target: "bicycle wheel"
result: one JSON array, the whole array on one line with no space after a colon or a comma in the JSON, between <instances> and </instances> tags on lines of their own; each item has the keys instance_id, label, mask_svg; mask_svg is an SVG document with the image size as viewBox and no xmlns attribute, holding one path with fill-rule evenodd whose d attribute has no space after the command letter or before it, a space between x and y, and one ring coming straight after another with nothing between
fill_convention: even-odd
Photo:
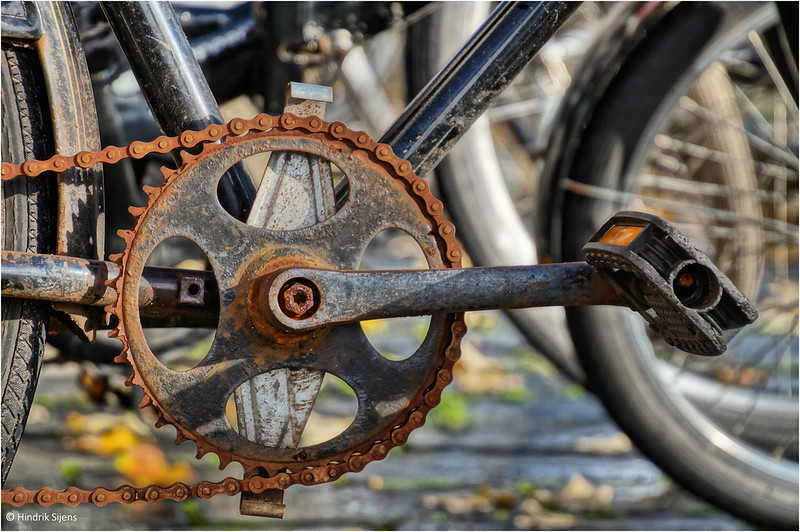
<instances>
[{"instance_id":1,"label":"bicycle wheel","mask_svg":"<svg viewBox=\"0 0 800 532\"><path fill-rule=\"evenodd\" d=\"M2 91L0 98L2 109L2 160L17 163L29 158L48 158L55 152L76 153L82 149L96 149L100 145L94 114L84 114L77 102L92 104L91 87L82 53L76 43L68 47L58 44L63 37L76 35L70 9L66 3L55 2L37 7L37 14L45 34L37 42L4 34L2 41ZM33 398L44 351L46 330L49 322L49 304L3 297L2 307L2 482L6 479L21 439ZM55 183L52 174L44 174L34 179L19 177L2 183L2 249L52 254L55 249L56 197ZM59 90L56 86L64 84L69 88ZM58 109L57 117L50 109Z\"/></svg>"},{"instance_id":2,"label":"bicycle wheel","mask_svg":"<svg viewBox=\"0 0 800 532\"><path fill-rule=\"evenodd\" d=\"M798 304L798 218L797 99L790 94L770 56L769 39L778 19L772 4L722 5L684 3L667 14L631 54L597 104L561 185L565 188L562 244L565 260L580 260L582 245L611 214L622 209L649 211L668 219L690 236L756 304L762 318L742 332L718 359L697 358L680 353L647 333L643 321L626 309L595 307L568 309L568 321L583 367L610 413L643 452L686 488L740 517L770 527L798 527L797 400Z\"/></svg>"},{"instance_id":3,"label":"bicycle wheel","mask_svg":"<svg viewBox=\"0 0 800 532\"><path fill-rule=\"evenodd\" d=\"M35 387L44 347L47 310L43 303L2 298L2 477L4 482L20 440ZM45 118L35 108L35 102L42 94L41 83L36 83L29 64L31 59L25 49L4 44L2 50L2 157L4 161L19 161L29 158L45 156L49 150L40 137L34 138L34 131L40 131ZM19 178L2 184L3 207L2 249L45 253L52 251L47 242L50 191L46 180Z\"/></svg>"},{"instance_id":4,"label":"bicycle wheel","mask_svg":"<svg viewBox=\"0 0 800 532\"><path fill-rule=\"evenodd\" d=\"M585 29L600 16L599 7L590 4L580 8L515 81L500 97L493 107L477 120L436 169L436 184L458 230L459 237L474 263L481 266L527 265L539 262L533 236L530 196L535 193L537 170L536 154L552 120L558 101L569 82L569 61L579 57L590 40ZM418 92L448 61L491 12L491 2L444 2L438 9L409 28L408 83L412 94ZM585 384L585 377L567 331L563 310L559 308L535 308L505 311L530 343L573 380Z\"/></svg>"}]
</instances>

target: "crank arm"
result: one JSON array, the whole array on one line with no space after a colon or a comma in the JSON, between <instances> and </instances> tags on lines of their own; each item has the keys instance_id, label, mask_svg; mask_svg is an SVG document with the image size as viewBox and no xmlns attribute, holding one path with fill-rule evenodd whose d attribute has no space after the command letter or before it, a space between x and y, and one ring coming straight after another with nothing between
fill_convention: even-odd
<instances>
[{"instance_id":1,"label":"crank arm","mask_svg":"<svg viewBox=\"0 0 800 532\"><path fill-rule=\"evenodd\" d=\"M583 249L588 263L567 263L531 266L405 271L345 272L301 268L284 271L264 286L260 294L261 306L290 331L303 331L324 325L382 318L477 310L519 308L545 306L620 305L634 309L670 344L690 353L710 356L722 354L733 336L758 317L758 311L721 271L678 230L656 215L623 211L607 222Z\"/></svg>"},{"instance_id":2,"label":"crank arm","mask_svg":"<svg viewBox=\"0 0 800 532\"><path fill-rule=\"evenodd\" d=\"M116 291L104 283L119 276L119 268L116 263L65 256L3 251L1 284L3 297L9 297L60 302L67 302L95 306L113 305L117 299ZM139 307L143 325L163 327L198 327L213 328L217 325L219 309L219 294L213 273L208 271L197 271L158 267L147 267L139 286Z\"/></svg>"},{"instance_id":3,"label":"crank arm","mask_svg":"<svg viewBox=\"0 0 800 532\"><path fill-rule=\"evenodd\" d=\"M587 263L561 263L543 265L430 270L340 271L305 268L292 268L284 271L264 286L260 295L262 307L266 309L289 331L305 331L325 325L354 322L373 319L436 314L436 313L551 306L598 305L625 305L612 286Z\"/></svg>"}]
</instances>

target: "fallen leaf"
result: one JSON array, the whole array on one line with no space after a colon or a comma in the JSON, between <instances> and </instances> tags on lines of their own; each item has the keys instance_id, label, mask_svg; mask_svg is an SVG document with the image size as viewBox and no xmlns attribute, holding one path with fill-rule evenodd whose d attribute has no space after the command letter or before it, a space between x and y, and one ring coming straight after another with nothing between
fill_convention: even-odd
<instances>
[{"instance_id":1,"label":"fallen leaf","mask_svg":"<svg viewBox=\"0 0 800 532\"><path fill-rule=\"evenodd\" d=\"M523 375L519 374L506 372L501 363L484 355L471 343L465 341L462 345L462 356L454 368L455 382L458 389L465 393L498 395L525 388L525 380Z\"/></svg>"},{"instance_id":2,"label":"fallen leaf","mask_svg":"<svg viewBox=\"0 0 800 532\"><path fill-rule=\"evenodd\" d=\"M578 452L601 455L626 454L632 450L633 446L628 436L621 432L615 434L606 436L597 436L578 438L572 446Z\"/></svg>"},{"instance_id":3,"label":"fallen leaf","mask_svg":"<svg viewBox=\"0 0 800 532\"><path fill-rule=\"evenodd\" d=\"M192 482L194 474L190 466L184 462L180 462L173 464L168 464L162 451L154 445L144 443L135 446L120 454L114 459L114 467L135 485L140 486L145 486L150 484L169 485L175 482Z\"/></svg>"},{"instance_id":4,"label":"fallen leaf","mask_svg":"<svg viewBox=\"0 0 800 532\"><path fill-rule=\"evenodd\" d=\"M510 491L496 490L489 486L483 485L474 493L459 494L435 495L424 495L421 501L426 508L433 509L441 509L450 514L481 513L487 513L497 509L507 509L516 505L519 500L518 495Z\"/></svg>"},{"instance_id":5,"label":"fallen leaf","mask_svg":"<svg viewBox=\"0 0 800 532\"><path fill-rule=\"evenodd\" d=\"M565 513L551 511L544 508L540 502L534 498L527 498L521 505L521 513L514 518L513 525L519 529L562 529L571 528L583 523L583 520L577 516Z\"/></svg>"},{"instance_id":6,"label":"fallen leaf","mask_svg":"<svg viewBox=\"0 0 800 532\"><path fill-rule=\"evenodd\" d=\"M608 507L612 501L614 495L613 488L609 485L594 486L584 477L578 474L572 476L567 484L555 499L557 503L564 507L574 511L595 510L604 509Z\"/></svg>"},{"instance_id":7,"label":"fallen leaf","mask_svg":"<svg viewBox=\"0 0 800 532\"><path fill-rule=\"evenodd\" d=\"M124 452L136 445L141 439L128 428L124 426L116 426L99 435L93 434L85 434L74 439L75 447L82 451L103 456L108 456Z\"/></svg>"},{"instance_id":8,"label":"fallen leaf","mask_svg":"<svg viewBox=\"0 0 800 532\"><path fill-rule=\"evenodd\" d=\"M384 481L382 477L377 475L372 475L367 478L367 484L368 488L374 491L380 491L384 485Z\"/></svg>"},{"instance_id":9,"label":"fallen leaf","mask_svg":"<svg viewBox=\"0 0 800 532\"><path fill-rule=\"evenodd\" d=\"M99 435L105 432L121 425L125 426L138 436L143 437L148 437L152 434L150 428L145 424L133 413L127 413L121 416L102 412L84 415L76 412L71 412L67 415L66 424L68 431L76 436L87 434Z\"/></svg>"}]
</instances>

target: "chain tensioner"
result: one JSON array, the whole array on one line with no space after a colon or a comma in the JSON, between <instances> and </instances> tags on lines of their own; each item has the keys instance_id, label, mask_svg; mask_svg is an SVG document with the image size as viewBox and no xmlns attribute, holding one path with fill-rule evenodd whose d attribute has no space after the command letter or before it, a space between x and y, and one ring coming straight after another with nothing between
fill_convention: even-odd
<instances>
[{"instance_id":1,"label":"chain tensioner","mask_svg":"<svg viewBox=\"0 0 800 532\"><path fill-rule=\"evenodd\" d=\"M108 334L123 341L124 348L116 361L130 363L133 373L126 383L140 385L146 394L139 407L153 406L158 414L157 426L172 424L177 430L176 444L189 439L197 444L198 458L211 451L219 456L221 470L232 460L243 464L246 478L161 486L55 490L47 487L34 490L19 487L2 491L2 501L17 506L34 502L43 505L174 500L286 488L294 484L312 485L333 480L350 471L360 471L368 462L384 458L392 447L406 443L410 432L424 423L428 412L439 403L443 388L452 381L452 366L460 355L460 341L466 332L462 314L433 315L428 335L416 354L403 361L389 361L376 352L357 323L324 327L308 332L288 332L265 311L260 288L288 267L313 267L344 270L356 270L367 245L378 232L391 227L403 229L422 247L430 268L459 268L462 253L454 237L454 226L443 217L443 205L431 195L427 183L413 173L410 163L396 156L388 145L375 143L365 132L352 131L341 123L287 114L277 117L262 114L250 120L239 119L170 137L66 157L58 155L44 161L28 160L19 165L2 163L2 180L21 175L33 178L45 171L56 171L183 149L179 169L161 169L165 180L160 188L146 187L147 206L128 208L136 220L133 229L119 232L127 244L124 253L110 257L120 265L120 275L109 283L119 294L115 304L105 309L119 318L119 325ZM191 239L206 253L220 288L220 317L215 339L206 357L189 371L172 371L159 362L146 343L139 318L138 285L147 259L157 245L173 235ZM225 404L236 388L254 377L284 368L324 371L338 376L355 391L359 404L355 420L341 435L320 444L294 449L257 444L240 435L225 417ZM334 215L315 225L286 231L271 230L242 224L222 209L216 195L218 178L233 164L250 155L267 151L301 152L325 159L340 169L348 182Z\"/></svg>"}]
</instances>

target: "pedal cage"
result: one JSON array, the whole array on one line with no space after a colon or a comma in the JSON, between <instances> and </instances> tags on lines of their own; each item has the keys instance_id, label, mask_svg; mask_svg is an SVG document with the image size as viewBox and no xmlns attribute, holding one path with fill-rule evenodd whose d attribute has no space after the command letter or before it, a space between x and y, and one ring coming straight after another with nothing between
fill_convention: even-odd
<instances>
[{"instance_id":1,"label":"pedal cage","mask_svg":"<svg viewBox=\"0 0 800 532\"><path fill-rule=\"evenodd\" d=\"M685 235L660 217L638 212L621 212L609 219L583 248L586 261L596 268L614 287L622 300L646 319L653 330L662 335L668 343L684 351L700 355L712 356L722 354L728 343L741 328L755 321L759 314L754 306L712 262L707 256L696 248Z\"/></svg>"}]
</instances>

